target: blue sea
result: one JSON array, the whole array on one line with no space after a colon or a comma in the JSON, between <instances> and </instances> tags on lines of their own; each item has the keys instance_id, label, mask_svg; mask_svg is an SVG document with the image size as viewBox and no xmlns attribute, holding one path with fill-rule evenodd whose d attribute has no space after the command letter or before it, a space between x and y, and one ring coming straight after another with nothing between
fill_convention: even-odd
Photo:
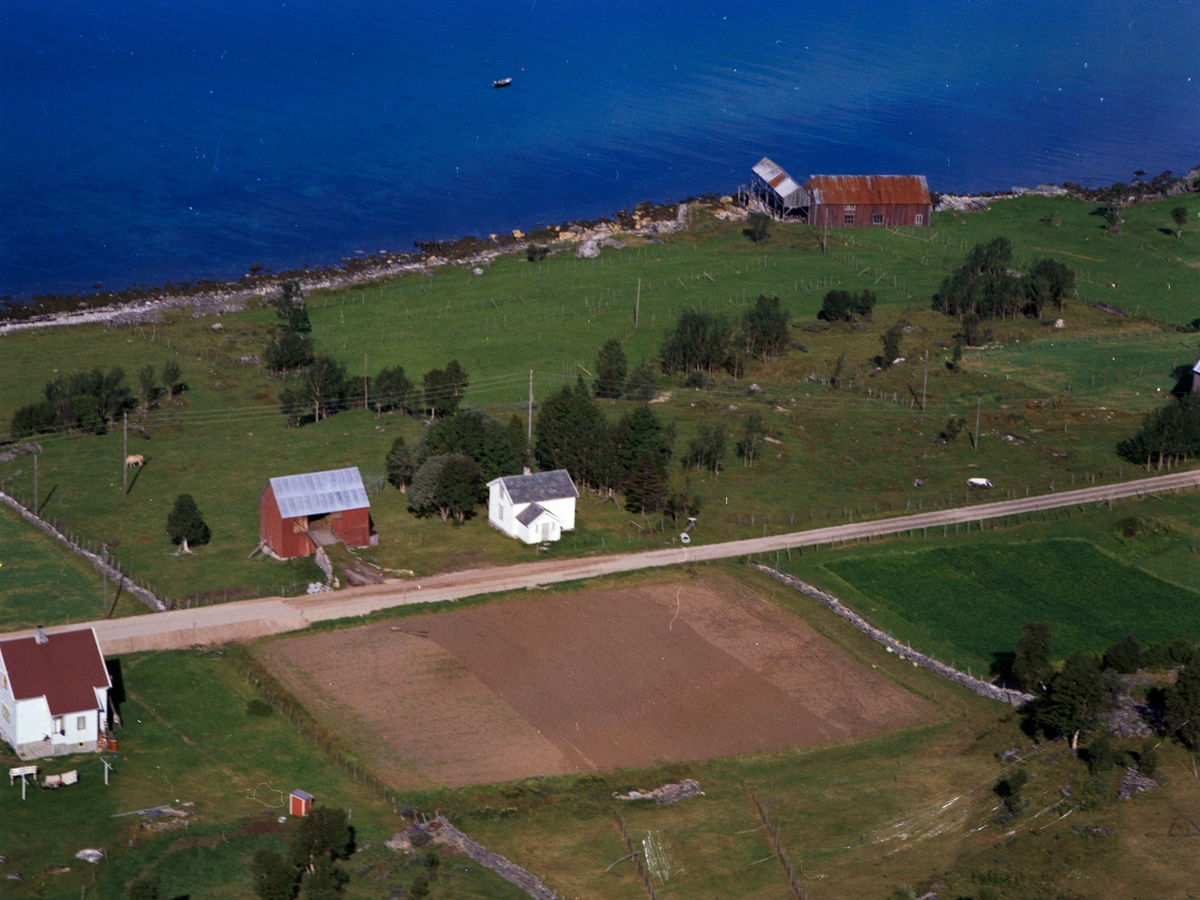
<instances>
[{"instance_id":1,"label":"blue sea","mask_svg":"<svg viewBox=\"0 0 1200 900\"><path fill-rule=\"evenodd\" d=\"M241 276L252 263L276 269L334 262L357 253L411 249L414 240L456 237L607 214L643 201L734 190L761 156L769 155L799 178L811 173L923 173L938 191L981 191L1067 180L1093 184L1130 181L1134 170L1183 172L1200 162L1200 7L1195 0L846 0L838 1L452 0L207 0L4 0L0 19L0 296ZM495 91L492 80L509 77L513 86Z\"/></svg>"}]
</instances>

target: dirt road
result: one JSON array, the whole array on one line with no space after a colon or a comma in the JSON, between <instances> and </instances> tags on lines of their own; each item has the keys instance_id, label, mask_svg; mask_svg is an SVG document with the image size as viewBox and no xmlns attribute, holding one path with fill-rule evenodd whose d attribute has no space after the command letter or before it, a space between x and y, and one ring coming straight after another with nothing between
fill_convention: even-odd
<instances>
[{"instance_id":1,"label":"dirt road","mask_svg":"<svg viewBox=\"0 0 1200 900\"><path fill-rule=\"evenodd\" d=\"M1071 491L853 523L737 541L674 547L660 550L596 557L542 561L502 567L463 571L422 578L389 581L380 585L296 598L265 598L121 619L92 621L106 655L244 640L306 628L314 622L364 616L379 610L417 603L430 603L656 567L782 551L787 549L865 539L997 519L1051 509L1107 503L1122 498L1158 494L1200 486L1199 470ZM74 628L79 624L48 628L52 632Z\"/></svg>"}]
</instances>

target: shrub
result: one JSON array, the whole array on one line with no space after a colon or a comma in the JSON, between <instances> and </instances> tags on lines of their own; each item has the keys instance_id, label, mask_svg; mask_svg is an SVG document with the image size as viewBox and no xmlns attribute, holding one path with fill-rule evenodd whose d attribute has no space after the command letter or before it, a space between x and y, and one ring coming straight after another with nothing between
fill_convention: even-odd
<instances>
[{"instance_id":1,"label":"shrub","mask_svg":"<svg viewBox=\"0 0 1200 900\"><path fill-rule=\"evenodd\" d=\"M274 711L273 706L258 698L253 698L246 704L246 710L249 715L259 717L268 717L272 715Z\"/></svg>"},{"instance_id":2,"label":"shrub","mask_svg":"<svg viewBox=\"0 0 1200 900\"><path fill-rule=\"evenodd\" d=\"M830 291L824 296L821 309L816 316L820 321L835 322L839 321L854 322L856 315L866 319L871 318L877 298L873 291L865 290L856 296L844 290L836 289Z\"/></svg>"},{"instance_id":3,"label":"shrub","mask_svg":"<svg viewBox=\"0 0 1200 900\"><path fill-rule=\"evenodd\" d=\"M1105 651L1103 657L1103 667L1112 669L1121 674L1135 674L1142 664L1143 652L1142 646L1135 634L1131 633L1116 642Z\"/></svg>"},{"instance_id":4,"label":"shrub","mask_svg":"<svg viewBox=\"0 0 1200 900\"><path fill-rule=\"evenodd\" d=\"M770 236L772 222L771 217L763 213L756 212L749 215L747 228L743 229L743 235L754 242L760 244L766 242Z\"/></svg>"}]
</instances>

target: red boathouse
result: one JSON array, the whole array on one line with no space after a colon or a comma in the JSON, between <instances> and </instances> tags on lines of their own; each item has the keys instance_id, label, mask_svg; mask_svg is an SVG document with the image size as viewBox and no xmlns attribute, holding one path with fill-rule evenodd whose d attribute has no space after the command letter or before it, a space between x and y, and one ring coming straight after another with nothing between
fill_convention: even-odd
<instances>
[{"instance_id":1,"label":"red boathouse","mask_svg":"<svg viewBox=\"0 0 1200 900\"><path fill-rule=\"evenodd\" d=\"M930 226L932 203L925 176L908 175L846 176L811 175L802 188L802 204L808 207L800 213L808 224L818 227L863 227Z\"/></svg>"},{"instance_id":2,"label":"red boathouse","mask_svg":"<svg viewBox=\"0 0 1200 900\"><path fill-rule=\"evenodd\" d=\"M277 556L284 559L313 554L318 547L340 542L349 547L365 547L371 543L371 524L367 494L358 467L271 478L260 495L260 540Z\"/></svg>"}]
</instances>

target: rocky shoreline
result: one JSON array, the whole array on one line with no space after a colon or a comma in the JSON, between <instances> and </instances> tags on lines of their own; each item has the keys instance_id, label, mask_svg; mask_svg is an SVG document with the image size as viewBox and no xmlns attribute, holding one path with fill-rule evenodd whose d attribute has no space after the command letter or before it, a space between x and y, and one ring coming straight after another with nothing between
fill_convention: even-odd
<instances>
[{"instance_id":1,"label":"rocky shoreline","mask_svg":"<svg viewBox=\"0 0 1200 900\"><path fill-rule=\"evenodd\" d=\"M576 245L588 247L581 255L588 259L603 246L615 246L617 234L649 240L687 228L689 208L696 205L722 220L744 220L749 212L731 197L708 194L675 204L639 203L632 212L620 210L611 219L578 220L525 233L517 229L506 235L492 234L485 239L468 236L455 241L416 242L419 253L383 253L343 260L343 266L307 267L278 273L250 272L236 281L204 281L122 291L34 298L40 302L32 307L0 307L0 335L21 330L100 323L118 326L160 321L165 310L189 309L194 317L244 310L250 298L269 299L279 295L285 282L298 281L303 291L333 290L416 272L428 272L444 265L483 267L502 255L523 253L531 243L554 250ZM1165 172L1153 179L1092 189L1068 182L979 194L935 194L934 212L986 211L992 202L1028 196L1068 196L1093 202L1132 204L1200 191L1200 166L1178 179ZM36 312L38 305L52 308L47 313Z\"/></svg>"}]
</instances>

